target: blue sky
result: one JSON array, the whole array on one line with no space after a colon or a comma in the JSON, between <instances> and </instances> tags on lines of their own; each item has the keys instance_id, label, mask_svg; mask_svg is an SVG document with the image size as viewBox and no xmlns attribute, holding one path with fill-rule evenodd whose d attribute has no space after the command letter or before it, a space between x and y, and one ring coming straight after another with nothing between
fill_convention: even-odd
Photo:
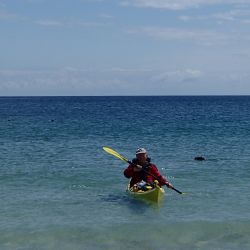
<instances>
[{"instance_id":1,"label":"blue sky","mask_svg":"<svg viewBox=\"0 0 250 250\"><path fill-rule=\"evenodd\" d=\"M211 95L250 94L250 0L115 0L0 0L0 96L17 95Z\"/></svg>"}]
</instances>

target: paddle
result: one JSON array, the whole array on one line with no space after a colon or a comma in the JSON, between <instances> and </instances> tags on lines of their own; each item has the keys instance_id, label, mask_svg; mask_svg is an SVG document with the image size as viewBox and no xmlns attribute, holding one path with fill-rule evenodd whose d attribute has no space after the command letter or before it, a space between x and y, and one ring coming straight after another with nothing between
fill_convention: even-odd
<instances>
[{"instance_id":1,"label":"paddle","mask_svg":"<svg viewBox=\"0 0 250 250\"><path fill-rule=\"evenodd\" d=\"M103 150L112 155L123 161L128 162L126 163L131 164L137 166L137 165L127 159L121 155L119 153L108 147L104 146L103 149ZM157 177L153 175L144 169L142 167L142 170L146 173L150 175L156 179L157 179ZM184 193L178 190L173 187L170 189L172 189L178 193L180 194L184 194Z\"/></svg>"}]
</instances>

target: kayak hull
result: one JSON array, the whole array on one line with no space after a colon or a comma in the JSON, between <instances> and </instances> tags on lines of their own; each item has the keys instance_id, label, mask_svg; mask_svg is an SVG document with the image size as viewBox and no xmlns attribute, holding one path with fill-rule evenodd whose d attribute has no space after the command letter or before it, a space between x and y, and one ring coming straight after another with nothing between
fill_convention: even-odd
<instances>
[{"instance_id":1,"label":"kayak hull","mask_svg":"<svg viewBox=\"0 0 250 250\"><path fill-rule=\"evenodd\" d=\"M155 188L145 191L140 190L138 191L133 191L133 188L130 188L128 184L128 186L127 191L130 195L135 197L141 199L152 202L156 202L156 203L160 202L163 198L165 193L164 189L157 185Z\"/></svg>"}]
</instances>

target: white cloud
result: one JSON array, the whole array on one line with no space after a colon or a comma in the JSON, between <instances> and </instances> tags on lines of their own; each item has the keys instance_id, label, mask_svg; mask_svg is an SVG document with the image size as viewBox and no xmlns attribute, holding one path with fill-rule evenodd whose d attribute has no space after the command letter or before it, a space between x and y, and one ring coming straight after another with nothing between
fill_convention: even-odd
<instances>
[{"instance_id":1,"label":"white cloud","mask_svg":"<svg viewBox=\"0 0 250 250\"><path fill-rule=\"evenodd\" d=\"M33 18L27 16L23 16L9 11L7 10L5 5L1 4L1 1L0 4L0 20L7 21L13 21L17 22L20 21L24 21L35 24L40 26L53 27L76 28L74 27L87 28L95 28L108 26L112 25L112 20L114 17L110 15L106 14L101 14L95 18L96 17L90 18L93 20L81 20L65 18L60 20L54 19L55 18L49 19L41 19L37 20ZM44 2L48 0L22 0L31 3L42 3Z\"/></svg>"},{"instance_id":2,"label":"white cloud","mask_svg":"<svg viewBox=\"0 0 250 250\"><path fill-rule=\"evenodd\" d=\"M124 68L114 67L110 70L114 72L119 72L134 73L148 72L152 72L152 70L150 69L136 69Z\"/></svg>"},{"instance_id":3,"label":"white cloud","mask_svg":"<svg viewBox=\"0 0 250 250\"><path fill-rule=\"evenodd\" d=\"M236 9L226 12L218 13L214 15L214 19L215 18L222 21L238 21L242 23L248 23L248 22L250 18L250 10L240 9Z\"/></svg>"},{"instance_id":4,"label":"white cloud","mask_svg":"<svg viewBox=\"0 0 250 250\"><path fill-rule=\"evenodd\" d=\"M162 72L157 75L152 76L151 80L154 82L160 82L173 83L186 82L190 81L194 81L202 77L203 77L204 73L199 70L195 69L184 69L186 70L182 70L172 71Z\"/></svg>"},{"instance_id":5,"label":"white cloud","mask_svg":"<svg viewBox=\"0 0 250 250\"><path fill-rule=\"evenodd\" d=\"M96 3L100 3L105 1L103 0L81 0L81 2L86 3L84 2Z\"/></svg>"},{"instance_id":6,"label":"white cloud","mask_svg":"<svg viewBox=\"0 0 250 250\"><path fill-rule=\"evenodd\" d=\"M81 27L103 27L108 25L108 23L102 22L89 21L83 22L84 21L80 22L75 22L74 26L75 25L77 25Z\"/></svg>"},{"instance_id":7,"label":"white cloud","mask_svg":"<svg viewBox=\"0 0 250 250\"><path fill-rule=\"evenodd\" d=\"M228 71L220 72L211 71L209 72L204 72L198 69L183 69L171 71L135 69L135 70L112 69L100 70L84 70L69 67L59 70L40 70L0 70L0 96L11 95L142 95L149 94L153 95L184 94L239 94L243 89L245 94L250 93L249 83L250 75L248 71L233 71L228 74ZM239 83L242 88L237 88Z\"/></svg>"},{"instance_id":8,"label":"white cloud","mask_svg":"<svg viewBox=\"0 0 250 250\"><path fill-rule=\"evenodd\" d=\"M250 19L244 19L246 20L242 20L242 23L246 24L250 24Z\"/></svg>"},{"instance_id":9,"label":"white cloud","mask_svg":"<svg viewBox=\"0 0 250 250\"><path fill-rule=\"evenodd\" d=\"M55 27L64 26L64 23L60 21L52 20L37 20L39 21L35 21L35 23L40 25L43 26L50 26Z\"/></svg>"},{"instance_id":10,"label":"white cloud","mask_svg":"<svg viewBox=\"0 0 250 250\"><path fill-rule=\"evenodd\" d=\"M204 45L222 44L223 43L227 40L227 36L224 34L211 30L186 29L174 28L169 28L149 27L141 27L143 28L133 29L128 31L128 33L135 34L144 34L150 37L152 37L156 39L169 40L173 40L187 42L187 41Z\"/></svg>"},{"instance_id":11,"label":"white cloud","mask_svg":"<svg viewBox=\"0 0 250 250\"><path fill-rule=\"evenodd\" d=\"M6 7L6 4L1 1L0 2L0 8Z\"/></svg>"},{"instance_id":12,"label":"white cloud","mask_svg":"<svg viewBox=\"0 0 250 250\"><path fill-rule=\"evenodd\" d=\"M115 74L113 70L83 70L72 67L65 67L67 68L55 70L0 70L0 95L22 95L26 93L28 95L92 95L106 93L107 95L109 91L122 89L126 84L127 80L126 79L127 74L116 72Z\"/></svg>"},{"instance_id":13,"label":"white cloud","mask_svg":"<svg viewBox=\"0 0 250 250\"><path fill-rule=\"evenodd\" d=\"M250 0L174 0L176 1L170 0L124 0L123 2L122 0L122 5L130 5L138 7L142 7L157 8L161 9L180 10L190 8L197 8L202 6L211 5L215 5L224 4L228 5L233 4L250 4Z\"/></svg>"},{"instance_id":14,"label":"white cloud","mask_svg":"<svg viewBox=\"0 0 250 250\"><path fill-rule=\"evenodd\" d=\"M15 20L17 21L24 20L27 18L25 18L13 13L11 13L5 10L1 10L0 8L0 20L11 21L15 21Z\"/></svg>"},{"instance_id":15,"label":"white cloud","mask_svg":"<svg viewBox=\"0 0 250 250\"><path fill-rule=\"evenodd\" d=\"M102 13L104 14L100 14L100 17L104 19L112 19L115 17L113 15Z\"/></svg>"},{"instance_id":16,"label":"white cloud","mask_svg":"<svg viewBox=\"0 0 250 250\"><path fill-rule=\"evenodd\" d=\"M112 18L104 18L107 20L103 21L90 21L72 20L67 20L64 22L64 26L69 28L73 28L77 27L85 29L86 28L102 28L107 27L113 24L108 20Z\"/></svg>"},{"instance_id":17,"label":"white cloud","mask_svg":"<svg viewBox=\"0 0 250 250\"><path fill-rule=\"evenodd\" d=\"M228 11L215 13L207 15L191 15L193 16L186 15L182 15L178 17L180 20L185 22L194 21L198 22L202 21L211 22L215 21L219 24L222 24L226 22L237 23L241 24L241 23L245 24L249 24L250 16L250 11L249 9L245 9L237 8L236 9L232 9Z\"/></svg>"},{"instance_id":18,"label":"white cloud","mask_svg":"<svg viewBox=\"0 0 250 250\"><path fill-rule=\"evenodd\" d=\"M109 25L109 23L102 22L88 21L79 21L75 20L71 21L67 20L65 21L57 20L43 19L45 20L40 20L34 21L34 23L41 26L54 27L58 27L69 28L71 29L76 27L85 28L93 28L104 27Z\"/></svg>"},{"instance_id":19,"label":"white cloud","mask_svg":"<svg viewBox=\"0 0 250 250\"><path fill-rule=\"evenodd\" d=\"M179 16L179 19L186 22L187 21L189 21L193 19L193 17L185 15L181 15L183 16Z\"/></svg>"}]
</instances>

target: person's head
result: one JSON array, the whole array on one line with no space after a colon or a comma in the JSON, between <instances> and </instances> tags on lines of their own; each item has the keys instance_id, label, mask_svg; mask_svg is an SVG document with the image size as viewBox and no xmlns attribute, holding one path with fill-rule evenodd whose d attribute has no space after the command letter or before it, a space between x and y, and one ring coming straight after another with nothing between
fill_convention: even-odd
<instances>
[{"instance_id":1,"label":"person's head","mask_svg":"<svg viewBox=\"0 0 250 250\"><path fill-rule=\"evenodd\" d=\"M140 163L142 164L146 162L148 158L148 157L146 149L142 148L138 148L136 151L136 157L139 162Z\"/></svg>"}]
</instances>

